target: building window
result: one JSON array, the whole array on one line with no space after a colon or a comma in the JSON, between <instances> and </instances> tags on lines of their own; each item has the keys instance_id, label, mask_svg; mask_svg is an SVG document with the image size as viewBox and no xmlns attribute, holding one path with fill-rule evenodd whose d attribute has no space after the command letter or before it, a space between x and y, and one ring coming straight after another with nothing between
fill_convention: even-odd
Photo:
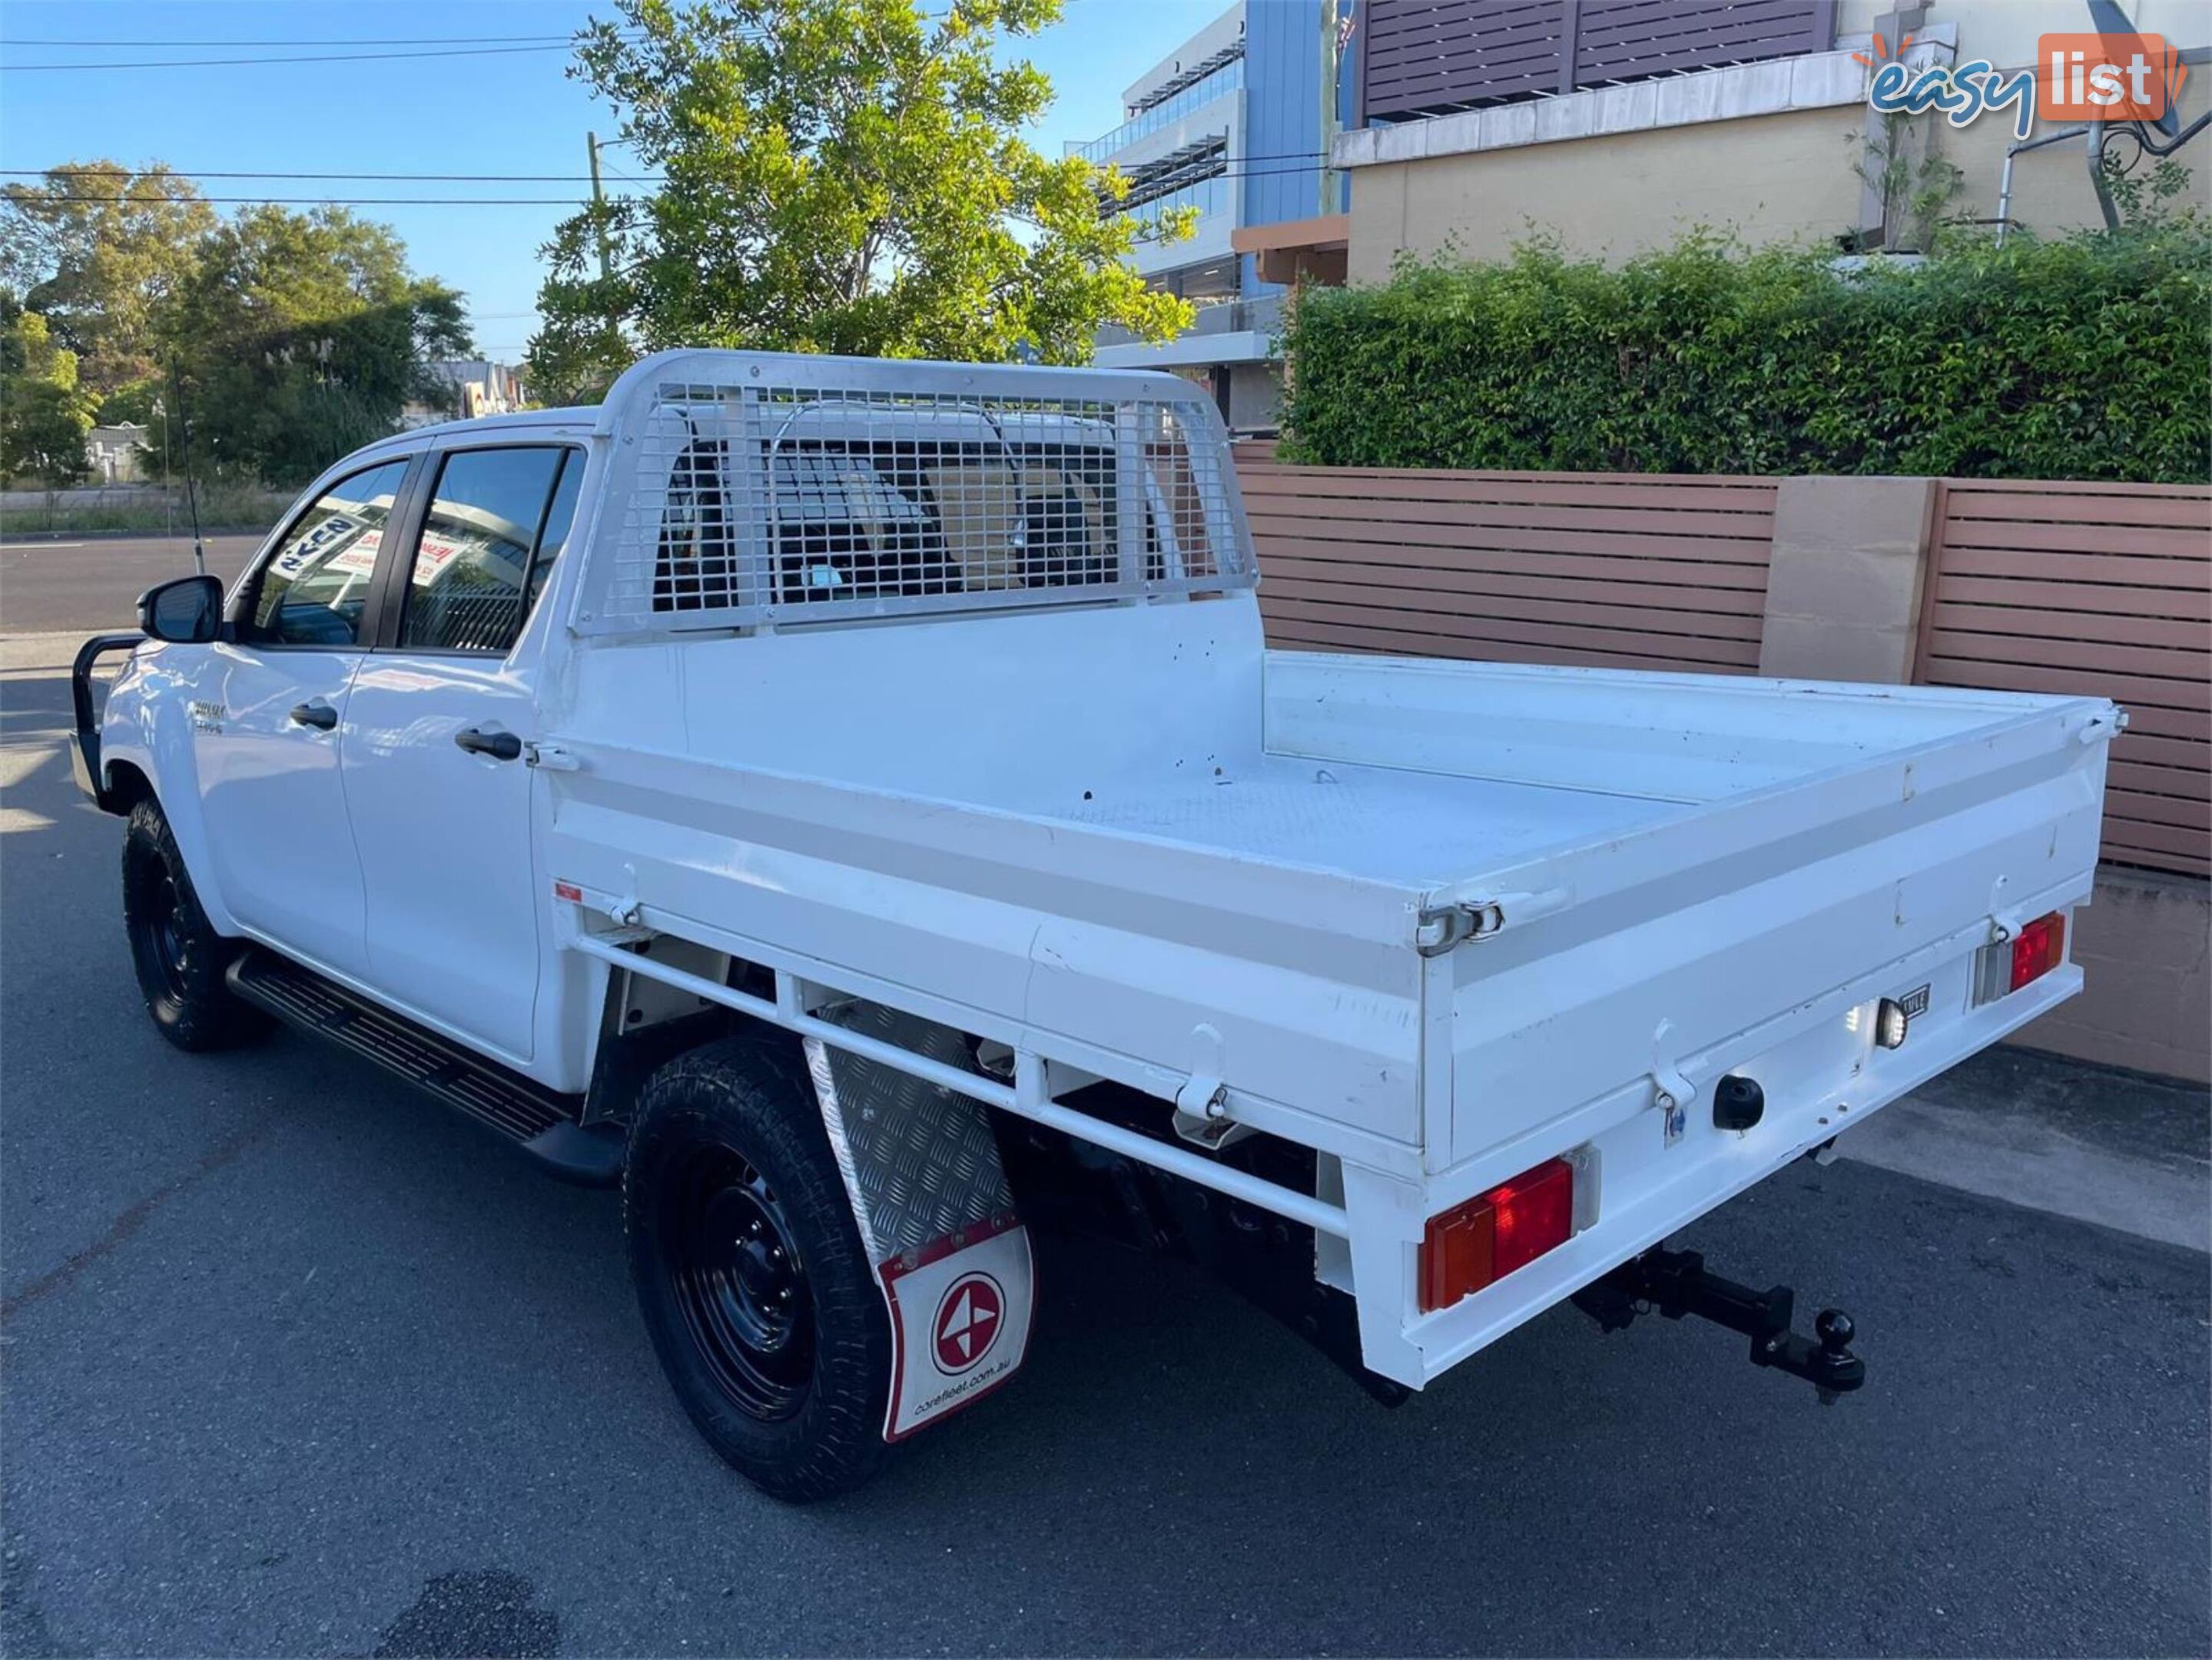
<instances>
[{"instance_id":1,"label":"building window","mask_svg":"<svg viewBox=\"0 0 2212 1660\"><path fill-rule=\"evenodd\" d=\"M1155 214L1185 206L1196 207L1202 215L1220 211L1230 204L1226 137L1217 137L1129 172L1129 190L1120 204L1102 203L1108 210L1125 213L1142 209Z\"/></svg>"},{"instance_id":2,"label":"building window","mask_svg":"<svg viewBox=\"0 0 2212 1660\"><path fill-rule=\"evenodd\" d=\"M1244 87L1244 61L1240 56L1166 96L1160 101L1139 111L1125 123L1094 142L1077 147L1074 154L1094 163L1103 161L1122 149L1194 112L1216 99Z\"/></svg>"}]
</instances>

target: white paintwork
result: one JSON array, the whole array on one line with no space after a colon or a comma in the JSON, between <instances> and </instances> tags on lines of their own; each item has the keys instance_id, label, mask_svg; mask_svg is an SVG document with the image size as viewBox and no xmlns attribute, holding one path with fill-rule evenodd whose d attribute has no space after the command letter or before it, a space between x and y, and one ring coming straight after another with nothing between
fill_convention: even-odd
<instances>
[{"instance_id":1,"label":"white paintwork","mask_svg":"<svg viewBox=\"0 0 2212 1660\"><path fill-rule=\"evenodd\" d=\"M452 654L382 652L368 654L354 681L342 747L346 790L367 903L365 982L385 997L443 1013L451 1025L510 1066L527 1062L534 1050L544 882L536 866L531 830L532 773L525 766L462 752L453 739L465 727L529 733L536 722L533 679L503 663Z\"/></svg>"},{"instance_id":2,"label":"white paintwork","mask_svg":"<svg viewBox=\"0 0 2212 1660\"><path fill-rule=\"evenodd\" d=\"M1014 1082L908 1067L1005 1110L1081 1130L1086 1122L1056 1098L1103 1076L1170 1102L1194 1079L1220 1079L1229 1116L1322 1152L1318 1193L1271 1189L1197 1151L1099 1127L1093 1137L1315 1225L1322 1276L1355 1292L1368 1364L1414 1386L1930 1075L2073 994L2072 965L1992 1005L1968 1007L1971 961L1996 930L2088 896L2112 707L2101 700L1267 652L1252 594L1039 590L1037 605L757 629L589 630L593 560L627 512L605 463L652 416L632 393L671 368L645 364L599 415L578 538L507 662L431 670L368 654L354 681L346 773L368 876L368 976L390 1001L567 1091L586 1085L611 962L835 1043L854 1039L813 1012L840 994L879 1000L1012 1048ZM1450 1310L1418 1314L1413 1268L1425 1219L1547 1158L1575 1158L1585 1226L1567 1245ZM175 818L194 818L188 759L161 738L190 665L226 648L143 652L109 703L105 756L151 767ZM487 765L450 745L462 721L498 721L574 765L504 769L497 830L483 833ZM766 964L778 977L772 1004L621 949L651 933ZM1709 1086L1729 1071L1759 1078L1769 1107L1748 1134L1711 1128ZM1928 984L1931 1002L1898 1051L1872 1047L1873 1003ZM1500 927L1435 955L1418 949L1425 912L1464 904ZM296 897L240 894L266 876L218 860L217 903L276 915ZM439 862L470 835L517 840L511 866ZM691 353L683 371L780 374L783 360ZM1656 1100L1662 1086L1688 1101L1686 1131L1669 1145ZM879 364L933 392L970 370ZM472 1000L494 983L509 998L489 1027ZM416 914L379 916L389 879ZM506 784L527 794L528 848ZM535 899L493 879L528 869ZM197 873L205 841L179 828Z\"/></svg>"},{"instance_id":3,"label":"white paintwork","mask_svg":"<svg viewBox=\"0 0 2212 1660\"><path fill-rule=\"evenodd\" d=\"M209 648L173 649L171 657L201 659L185 698L207 707L201 722L189 723L199 796L216 882L240 927L287 943L301 956L339 973L358 973L366 963L365 900L348 816L339 759L356 653L220 644ZM341 726L329 732L292 721L291 710L309 702L328 703L338 713Z\"/></svg>"}]
</instances>

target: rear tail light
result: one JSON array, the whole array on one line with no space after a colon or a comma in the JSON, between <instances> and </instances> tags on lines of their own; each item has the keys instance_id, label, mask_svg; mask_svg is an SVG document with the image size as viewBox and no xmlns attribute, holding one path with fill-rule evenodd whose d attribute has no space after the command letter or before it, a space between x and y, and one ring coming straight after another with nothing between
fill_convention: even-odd
<instances>
[{"instance_id":1,"label":"rear tail light","mask_svg":"<svg viewBox=\"0 0 2212 1660\"><path fill-rule=\"evenodd\" d=\"M2011 945L2009 990L2017 990L2057 967L2063 958L2065 923L2063 912L2052 912L2025 924Z\"/></svg>"},{"instance_id":2,"label":"rear tail light","mask_svg":"<svg viewBox=\"0 0 2212 1660\"><path fill-rule=\"evenodd\" d=\"M1977 964L1975 1002L1979 1006L2022 988L2062 964L2065 956L2065 914L2055 910L2026 923L2010 940L1983 947Z\"/></svg>"},{"instance_id":3,"label":"rear tail light","mask_svg":"<svg viewBox=\"0 0 2212 1660\"><path fill-rule=\"evenodd\" d=\"M1425 1313L1448 1306L1496 1281L1565 1242L1573 1232L1573 1167L1564 1159L1553 1158L1429 1220L1420 1253L1420 1310Z\"/></svg>"}]
</instances>

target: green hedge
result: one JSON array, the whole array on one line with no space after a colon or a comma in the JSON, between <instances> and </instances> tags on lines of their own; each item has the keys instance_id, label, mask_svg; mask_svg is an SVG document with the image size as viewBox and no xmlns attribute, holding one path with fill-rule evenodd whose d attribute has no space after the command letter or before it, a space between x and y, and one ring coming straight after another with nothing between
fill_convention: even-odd
<instances>
[{"instance_id":1,"label":"green hedge","mask_svg":"<svg viewBox=\"0 0 2212 1660\"><path fill-rule=\"evenodd\" d=\"M1318 465L1720 473L1844 473L2203 483L2212 467L2212 234L2194 217L2118 234L1969 240L1922 265L1837 272L1826 255L1788 249L1750 252L1705 234L1613 269L1532 244L1499 264L1408 264L1381 287L1308 290L1293 308L1285 344L1294 368L1285 399L1283 459Z\"/></svg>"}]
</instances>

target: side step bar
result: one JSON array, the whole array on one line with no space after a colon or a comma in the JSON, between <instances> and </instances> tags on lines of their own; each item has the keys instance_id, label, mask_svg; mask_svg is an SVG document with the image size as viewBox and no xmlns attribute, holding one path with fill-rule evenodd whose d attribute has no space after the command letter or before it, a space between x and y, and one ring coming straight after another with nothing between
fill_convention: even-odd
<instances>
[{"instance_id":1,"label":"side step bar","mask_svg":"<svg viewBox=\"0 0 2212 1660\"><path fill-rule=\"evenodd\" d=\"M238 996L282 1020L351 1050L408 1081L520 1147L556 1177L580 1185L609 1186L619 1181L624 1153L624 1140L616 1127L579 1123L583 1098L553 1092L272 952L251 946L228 970L227 982Z\"/></svg>"}]
</instances>

